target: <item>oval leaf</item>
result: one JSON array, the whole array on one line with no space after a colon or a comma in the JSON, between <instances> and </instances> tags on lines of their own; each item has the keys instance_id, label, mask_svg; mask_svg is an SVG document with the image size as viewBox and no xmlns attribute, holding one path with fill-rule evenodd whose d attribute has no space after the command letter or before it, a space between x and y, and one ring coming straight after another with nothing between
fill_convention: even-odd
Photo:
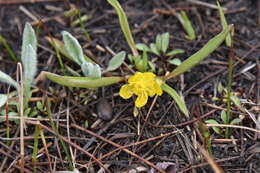
<instances>
[{"instance_id":1,"label":"oval leaf","mask_svg":"<svg viewBox=\"0 0 260 173\"><path fill-rule=\"evenodd\" d=\"M181 60L177 58L175 58L171 60L170 59L169 63L174 65L179 66L181 64Z\"/></svg>"},{"instance_id":2,"label":"oval leaf","mask_svg":"<svg viewBox=\"0 0 260 173\"><path fill-rule=\"evenodd\" d=\"M84 58L83 51L77 39L71 35L71 34L65 31L62 31L62 34L63 40L65 44L65 48L68 53L78 65L80 65L84 62Z\"/></svg>"},{"instance_id":3,"label":"oval leaf","mask_svg":"<svg viewBox=\"0 0 260 173\"><path fill-rule=\"evenodd\" d=\"M166 54L166 56L172 56L186 52L182 49L175 49L171 51Z\"/></svg>"},{"instance_id":4,"label":"oval leaf","mask_svg":"<svg viewBox=\"0 0 260 173\"><path fill-rule=\"evenodd\" d=\"M179 97L179 95L175 90L165 83L164 82L161 86L161 88L171 96L177 104L181 111L187 116L189 115L189 112L184 101L180 95Z\"/></svg>"},{"instance_id":5,"label":"oval leaf","mask_svg":"<svg viewBox=\"0 0 260 173\"><path fill-rule=\"evenodd\" d=\"M211 119L209 120L204 121L208 124L219 124L216 120ZM217 134L221 134L220 128L216 127L212 127L212 128Z\"/></svg>"},{"instance_id":6,"label":"oval leaf","mask_svg":"<svg viewBox=\"0 0 260 173\"><path fill-rule=\"evenodd\" d=\"M168 48L169 42L169 38L170 36L168 32L164 33L163 33L161 37L161 49L163 53L167 53L166 52Z\"/></svg>"},{"instance_id":7,"label":"oval leaf","mask_svg":"<svg viewBox=\"0 0 260 173\"><path fill-rule=\"evenodd\" d=\"M81 66L81 68L83 72L86 77L89 77L94 79L95 78L100 78L101 76L101 69L99 65L97 64L90 63L88 62L84 62Z\"/></svg>"},{"instance_id":8,"label":"oval leaf","mask_svg":"<svg viewBox=\"0 0 260 173\"><path fill-rule=\"evenodd\" d=\"M64 44L62 43L64 42L62 42L57 39L49 37L45 37L46 39L51 45L52 46L59 52L68 59L72 61L74 61L72 57L69 54L66 49ZM85 55L84 54L84 59L88 62L94 63L94 61L93 61L88 57Z\"/></svg>"},{"instance_id":9,"label":"oval leaf","mask_svg":"<svg viewBox=\"0 0 260 173\"><path fill-rule=\"evenodd\" d=\"M23 62L28 58L25 53L26 50L28 45L31 45L34 50L37 51L37 41L34 29L32 27L30 24L31 23L26 23L25 26L23 33L22 49L21 56L22 63Z\"/></svg>"},{"instance_id":10,"label":"oval leaf","mask_svg":"<svg viewBox=\"0 0 260 173\"><path fill-rule=\"evenodd\" d=\"M221 113L221 118L224 123L227 124L229 123L229 118L225 110L222 110Z\"/></svg>"},{"instance_id":11,"label":"oval leaf","mask_svg":"<svg viewBox=\"0 0 260 173\"><path fill-rule=\"evenodd\" d=\"M233 119L230 123L230 125L235 125L240 123L241 121L242 123L242 120L238 118Z\"/></svg>"},{"instance_id":12,"label":"oval leaf","mask_svg":"<svg viewBox=\"0 0 260 173\"><path fill-rule=\"evenodd\" d=\"M43 72L44 75L50 80L64 86L82 88L96 88L110 85L118 83L124 80L124 77L102 77L98 79L93 79L86 77L79 77L61 76L53 73L47 72Z\"/></svg>"},{"instance_id":13,"label":"oval leaf","mask_svg":"<svg viewBox=\"0 0 260 173\"><path fill-rule=\"evenodd\" d=\"M238 97L236 96L231 96L230 98L233 103L239 108L241 108L241 103Z\"/></svg>"},{"instance_id":14,"label":"oval leaf","mask_svg":"<svg viewBox=\"0 0 260 173\"><path fill-rule=\"evenodd\" d=\"M29 46L28 44L23 52L23 57L25 57L21 60L23 60L24 73L24 77L26 81L27 79L29 83L29 86L32 82L36 74L37 70L37 55L36 51L30 43Z\"/></svg>"},{"instance_id":15,"label":"oval leaf","mask_svg":"<svg viewBox=\"0 0 260 173\"><path fill-rule=\"evenodd\" d=\"M142 43L138 43L137 45L136 43L136 48L139 50L144 51L147 50L145 51L150 51L149 47L146 45Z\"/></svg>"},{"instance_id":16,"label":"oval leaf","mask_svg":"<svg viewBox=\"0 0 260 173\"><path fill-rule=\"evenodd\" d=\"M126 52L124 51L122 51L120 52L113 57L109 62L108 66L107 71L112 71L120 67L124 61L126 56Z\"/></svg>"}]
</instances>

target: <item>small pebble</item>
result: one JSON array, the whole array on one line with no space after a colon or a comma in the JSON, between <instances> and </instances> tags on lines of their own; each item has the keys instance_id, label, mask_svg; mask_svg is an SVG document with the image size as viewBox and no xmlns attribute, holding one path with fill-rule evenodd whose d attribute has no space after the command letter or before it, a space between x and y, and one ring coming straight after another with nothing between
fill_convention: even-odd
<instances>
[{"instance_id":1,"label":"small pebble","mask_svg":"<svg viewBox=\"0 0 260 173\"><path fill-rule=\"evenodd\" d=\"M98 117L102 119L103 120L108 121L112 119L112 108L111 104L105 99L104 98L100 99L100 100L97 105L97 111Z\"/></svg>"}]
</instances>

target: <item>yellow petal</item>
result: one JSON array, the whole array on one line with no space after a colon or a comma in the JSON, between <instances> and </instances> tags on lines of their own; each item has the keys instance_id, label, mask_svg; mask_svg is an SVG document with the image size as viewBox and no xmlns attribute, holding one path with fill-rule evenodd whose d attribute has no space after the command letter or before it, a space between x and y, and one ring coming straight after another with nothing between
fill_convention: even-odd
<instances>
[{"instance_id":1,"label":"yellow petal","mask_svg":"<svg viewBox=\"0 0 260 173\"><path fill-rule=\"evenodd\" d=\"M141 72L136 72L133 76L129 77L128 82L129 83L134 83L138 81L139 80L141 80L139 79L143 77L141 76L143 76Z\"/></svg>"},{"instance_id":2,"label":"yellow petal","mask_svg":"<svg viewBox=\"0 0 260 173\"><path fill-rule=\"evenodd\" d=\"M147 93L143 92L142 94L138 95L138 96L135 102L135 106L139 108L143 106L147 103L148 97Z\"/></svg>"},{"instance_id":3,"label":"yellow petal","mask_svg":"<svg viewBox=\"0 0 260 173\"><path fill-rule=\"evenodd\" d=\"M153 80L156 76L154 73L150 72L147 72L143 73L144 78L147 80Z\"/></svg>"},{"instance_id":4,"label":"yellow petal","mask_svg":"<svg viewBox=\"0 0 260 173\"><path fill-rule=\"evenodd\" d=\"M163 92L160 86L156 83L154 85L155 93L160 96L161 96Z\"/></svg>"},{"instance_id":5,"label":"yellow petal","mask_svg":"<svg viewBox=\"0 0 260 173\"><path fill-rule=\"evenodd\" d=\"M133 92L131 90L131 86L127 84L125 85L123 85L120 89L119 95L123 98L125 99L129 99L133 94Z\"/></svg>"}]
</instances>

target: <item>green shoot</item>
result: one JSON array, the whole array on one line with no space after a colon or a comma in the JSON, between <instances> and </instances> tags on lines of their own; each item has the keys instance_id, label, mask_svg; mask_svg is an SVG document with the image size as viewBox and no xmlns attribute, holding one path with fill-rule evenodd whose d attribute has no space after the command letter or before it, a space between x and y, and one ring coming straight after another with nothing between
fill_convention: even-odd
<instances>
[{"instance_id":1,"label":"green shoot","mask_svg":"<svg viewBox=\"0 0 260 173\"><path fill-rule=\"evenodd\" d=\"M39 140L40 131L39 127L40 128L37 124L35 127L34 140L34 144L32 157L33 171L35 173L37 172L36 162L37 162L38 144Z\"/></svg>"},{"instance_id":2,"label":"green shoot","mask_svg":"<svg viewBox=\"0 0 260 173\"><path fill-rule=\"evenodd\" d=\"M183 27L187 34L186 38L190 40L194 40L196 37L196 35L192 25L185 11L181 11L179 15L178 13L178 18Z\"/></svg>"},{"instance_id":3,"label":"green shoot","mask_svg":"<svg viewBox=\"0 0 260 173\"><path fill-rule=\"evenodd\" d=\"M231 94L232 80L233 66L233 62L232 58L233 54L233 47L232 40L230 32L229 32L227 36L225 41L227 46L227 47L231 48L228 60L228 74L227 78L228 83L227 90L227 125L230 121L231 117ZM217 2L218 8L221 21L221 22L223 29L229 28L228 27L228 26L223 10L218 1ZM225 135L226 138L229 138L230 134L230 129L228 128L226 128Z\"/></svg>"}]
</instances>

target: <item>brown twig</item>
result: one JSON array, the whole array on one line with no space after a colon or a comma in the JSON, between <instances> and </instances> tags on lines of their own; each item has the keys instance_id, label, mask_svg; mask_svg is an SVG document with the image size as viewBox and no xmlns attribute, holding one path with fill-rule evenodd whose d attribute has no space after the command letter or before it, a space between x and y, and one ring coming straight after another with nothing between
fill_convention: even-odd
<instances>
[{"instance_id":1,"label":"brown twig","mask_svg":"<svg viewBox=\"0 0 260 173\"><path fill-rule=\"evenodd\" d=\"M12 5L19 4L34 3L46 2L50 2L65 1L69 1L67 0L8 0L10 1L4 0L0 0L0 5Z\"/></svg>"},{"instance_id":2,"label":"brown twig","mask_svg":"<svg viewBox=\"0 0 260 173\"><path fill-rule=\"evenodd\" d=\"M93 159L94 160L109 173L111 173L111 171L110 171L98 160L97 159L97 158L90 153L85 150L76 144L70 141L65 137L62 136L58 134L54 131L48 127L40 123L38 124L37 122L31 121L27 121L25 122L31 124L35 125L37 124L42 128L55 135L62 139L62 140L75 148L85 154L89 157Z\"/></svg>"},{"instance_id":3,"label":"brown twig","mask_svg":"<svg viewBox=\"0 0 260 173\"><path fill-rule=\"evenodd\" d=\"M123 146L119 147L116 149L106 154L99 158L97 159L100 160L101 160L109 156L117 151L130 147L146 143L162 138L170 136L174 134L176 134L180 132L180 130L176 130L174 131L169 133L163 134L162 134L159 136L157 136L147 139L137 142L133 143ZM85 165L83 166L88 166L96 162L94 161L92 161L92 162Z\"/></svg>"},{"instance_id":4,"label":"brown twig","mask_svg":"<svg viewBox=\"0 0 260 173\"><path fill-rule=\"evenodd\" d=\"M96 134L93 132L79 126L75 124L72 124L71 126L80 130L92 136L96 136L95 137L100 139L114 146L119 148L122 147L122 146L101 136ZM141 161L142 161L151 167L155 169L161 173L166 173L166 172L160 169L155 165L147 160L146 160L138 155L129 150L124 148L123 150L122 148L122 150L136 158L140 160Z\"/></svg>"}]
</instances>

